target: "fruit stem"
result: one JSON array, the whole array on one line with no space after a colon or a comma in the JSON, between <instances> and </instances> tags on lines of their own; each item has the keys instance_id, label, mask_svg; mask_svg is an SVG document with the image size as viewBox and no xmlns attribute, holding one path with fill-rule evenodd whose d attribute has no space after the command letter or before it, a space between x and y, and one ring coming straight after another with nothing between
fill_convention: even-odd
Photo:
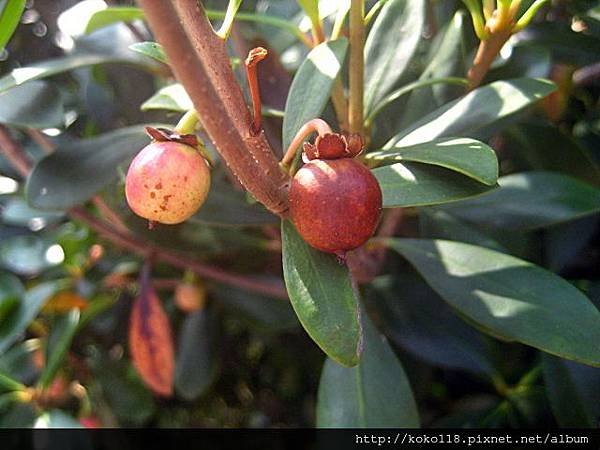
<instances>
[{"instance_id":1,"label":"fruit stem","mask_svg":"<svg viewBox=\"0 0 600 450\"><path fill-rule=\"evenodd\" d=\"M247 75L253 107L253 119L250 131L253 136L259 135L262 127L261 120L262 120L260 91L257 68L258 63L267 57L268 52L265 48L257 47L250 50L245 61Z\"/></svg>"},{"instance_id":2,"label":"fruit stem","mask_svg":"<svg viewBox=\"0 0 600 450\"><path fill-rule=\"evenodd\" d=\"M174 130L177 134L183 135L194 134L197 125L199 120L198 116L195 110L192 109L186 112L181 118L177 124Z\"/></svg>"},{"instance_id":3,"label":"fruit stem","mask_svg":"<svg viewBox=\"0 0 600 450\"><path fill-rule=\"evenodd\" d=\"M350 19L350 48L349 81L349 111L348 118L349 132L358 134L363 136L363 118L364 74L364 42L365 34L364 11L364 0L351 0Z\"/></svg>"},{"instance_id":4,"label":"fruit stem","mask_svg":"<svg viewBox=\"0 0 600 450\"><path fill-rule=\"evenodd\" d=\"M294 137L292 141L280 163L284 168L288 167L294 159L298 149L304 140L311 134L315 132L322 137L327 134L332 134L331 127L323 120L319 118L311 120L303 125Z\"/></svg>"}]
</instances>

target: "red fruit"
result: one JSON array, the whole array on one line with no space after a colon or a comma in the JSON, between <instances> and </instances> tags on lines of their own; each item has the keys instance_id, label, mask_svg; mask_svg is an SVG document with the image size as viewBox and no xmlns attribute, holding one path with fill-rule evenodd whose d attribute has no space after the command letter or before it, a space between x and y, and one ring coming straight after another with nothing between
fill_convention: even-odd
<instances>
[{"instance_id":1,"label":"red fruit","mask_svg":"<svg viewBox=\"0 0 600 450\"><path fill-rule=\"evenodd\" d=\"M371 237L379 221L382 205L382 194L378 183L370 170L355 160L350 158L328 160L316 159L307 163L297 172L292 181L289 197L291 218L303 239L312 246L322 251L341 255L362 245Z\"/></svg>"},{"instance_id":2,"label":"red fruit","mask_svg":"<svg viewBox=\"0 0 600 450\"><path fill-rule=\"evenodd\" d=\"M143 148L133 160L127 173L125 191L128 204L136 214L153 222L168 224L176 224L184 221L195 213L204 202L208 194L210 183L210 173L205 160L198 150L191 146L180 143L168 141L154 142Z\"/></svg>"}]
</instances>

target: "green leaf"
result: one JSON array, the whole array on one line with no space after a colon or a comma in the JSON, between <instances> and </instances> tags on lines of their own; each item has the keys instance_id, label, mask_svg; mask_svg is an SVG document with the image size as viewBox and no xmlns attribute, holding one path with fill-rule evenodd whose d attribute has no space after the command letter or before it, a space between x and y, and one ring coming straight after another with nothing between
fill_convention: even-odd
<instances>
[{"instance_id":1,"label":"green leaf","mask_svg":"<svg viewBox=\"0 0 600 450\"><path fill-rule=\"evenodd\" d=\"M168 64L167 58L161 45L155 42L142 42L138 43L135 43L129 46L130 50L151 58L161 63Z\"/></svg>"},{"instance_id":2,"label":"green leaf","mask_svg":"<svg viewBox=\"0 0 600 450\"><path fill-rule=\"evenodd\" d=\"M1 372L0 373L0 392L7 392L23 390L26 387L21 383L7 375Z\"/></svg>"},{"instance_id":3,"label":"green leaf","mask_svg":"<svg viewBox=\"0 0 600 450\"><path fill-rule=\"evenodd\" d=\"M4 50L6 45L12 36L17 27L26 3L26 0L8 0L5 4L0 13L0 53Z\"/></svg>"},{"instance_id":4,"label":"green leaf","mask_svg":"<svg viewBox=\"0 0 600 450\"><path fill-rule=\"evenodd\" d=\"M93 138L69 143L59 148L52 154L39 161L32 171L27 181L26 194L29 203L34 207L42 209L66 209L85 202L113 180L117 176L116 167L129 158L133 157L141 148L149 143L149 139L145 133L143 126L132 126L103 134Z\"/></svg>"},{"instance_id":5,"label":"green leaf","mask_svg":"<svg viewBox=\"0 0 600 450\"><path fill-rule=\"evenodd\" d=\"M352 285L348 269L337 261L335 256L318 251L306 244L289 221L282 221L283 266L285 282L292 305L301 323L309 335L326 354L336 361L346 366L353 366L358 363L361 351L361 329L357 297Z\"/></svg>"},{"instance_id":6,"label":"green leaf","mask_svg":"<svg viewBox=\"0 0 600 450\"><path fill-rule=\"evenodd\" d=\"M48 258L48 250L55 244L35 235L21 235L0 242L0 266L5 268L20 275L29 276L36 275L40 272L63 261L54 261Z\"/></svg>"},{"instance_id":7,"label":"green leaf","mask_svg":"<svg viewBox=\"0 0 600 450\"><path fill-rule=\"evenodd\" d=\"M471 23L465 11L460 9L454 15L443 32L439 45L431 48L429 63L418 79L417 83L423 83L437 79L444 79L450 77L464 76L466 63L470 63L469 39ZM465 89L454 85L446 85L441 84L425 88L413 93L408 100L399 121L402 126L396 129L401 129L411 124L424 115L429 113L444 104L450 99L463 94Z\"/></svg>"},{"instance_id":8,"label":"green leaf","mask_svg":"<svg viewBox=\"0 0 600 450\"><path fill-rule=\"evenodd\" d=\"M39 384L43 389L48 388L54 379L65 357L78 328L80 313L79 309L75 308L68 313L61 316L52 326L48 340L46 350L46 363L43 371L40 377Z\"/></svg>"},{"instance_id":9,"label":"green leaf","mask_svg":"<svg viewBox=\"0 0 600 450\"><path fill-rule=\"evenodd\" d=\"M33 231L38 231L50 224L58 223L64 217L63 213L36 210L28 205L24 198L20 196L16 196L9 199L2 210L2 222L8 225L20 226L27 227Z\"/></svg>"},{"instance_id":10,"label":"green leaf","mask_svg":"<svg viewBox=\"0 0 600 450\"><path fill-rule=\"evenodd\" d=\"M174 384L177 393L185 399L189 401L196 399L208 388L214 379L218 370L218 365L216 351L216 326L217 317L210 310L204 309L187 315L180 329Z\"/></svg>"},{"instance_id":11,"label":"green leaf","mask_svg":"<svg viewBox=\"0 0 600 450\"><path fill-rule=\"evenodd\" d=\"M35 353L41 348L39 339L35 338L23 341L16 344L0 355L0 372L3 372L12 378L26 385L30 385L33 381L37 379L39 375L39 369L35 365L33 358Z\"/></svg>"},{"instance_id":12,"label":"green leaf","mask_svg":"<svg viewBox=\"0 0 600 450\"><path fill-rule=\"evenodd\" d=\"M141 105L141 111L158 110L168 110L178 112L185 112L194 108L191 100L187 93L181 84L175 83L162 88L150 98Z\"/></svg>"},{"instance_id":13,"label":"green leaf","mask_svg":"<svg viewBox=\"0 0 600 450\"><path fill-rule=\"evenodd\" d=\"M492 335L511 341L517 341L558 356L591 365L600 366L600 327L600 313L590 301L577 289L561 278L535 265L506 254L468 244L442 240L388 239L385 243L405 257L421 274L430 286L455 309Z\"/></svg>"},{"instance_id":14,"label":"green leaf","mask_svg":"<svg viewBox=\"0 0 600 450\"><path fill-rule=\"evenodd\" d=\"M306 122L320 116L328 101L333 84L340 71L343 64L348 46L348 42L345 38L339 40L322 43L310 51L306 59L301 65L294 78L287 98L283 123L283 148L287 149L296 134Z\"/></svg>"},{"instance_id":15,"label":"green leaf","mask_svg":"<svg viewBox=\"0 0 600 450\"><path fill-rule=\"evenodd\" d=\"M426 143L403 147L394 147L388 150L372 152L366 156L366 160L375 162L402 161L409 161L435 165L455 171L482 183L492 186L496 184L498 177L498 162L494 150L484 143L468 138L450 138L431 141Z\"/></svg>"},{"instance_id":16,"label":"green leaf","mask_svg":"<svg viewBox=\"0 0 600 450\"><path fill-rule=\"evenodd\" d=\"M469 178L444 168L416 163L397 163L395 164L374 169L373 173L380 185L382 191L384 208L422 206L453 202L488 192L491 188Z\"/></svg>"},{"instance_id":17,"label":"green leaf","mask_svg":"<svg viewBox=\"0 0 600 450\"><path fill-rule=\"evenodd\" d=\"M25 291L21 281L15 276L7 272L0 272L0 321L1 323L13 309L17 306Z\"/></svg>"},{"instance_id":18,"label":"green leaf","mask_svg":"<svg viewBox=\"0 0 600 450\"><path fill-rule=\"evenodd\" d=\"M374 291L378 314L385 328L386 334L389 338L415 357L433 365L472 372L478 375L494 375L495 369L483 336L455 315L439 296L415 274L403 273L390 276L382 276L375 279L370 286Z\"/></svg>"},{"instance_id":19,"label":"green leaf","mask_svg":"<svg viewBox=\"0 0 600 450\"><path fill-rule=\"evenodd\" d=\"M420 40L425 20L425 0L390 0L383 6L368 35L365 45L365 91L364 108L367 116L375 107L395 86L402 77L411 60Z\"/></svg>"},{"instance_id":20,"label":"green leaf","mask_svg":"<svg viewBox=\"0 0 600 450\"><path fill-rule=\"evenodd\" d=\"M88 34L96 30L118 22L129 22L144 19L144 13L140 8L130 7L111 7L95 12L90 18L85 29L85 33Z\"/></svg>"},{"instance_id":21,"label":"green leaf","mask_svg":"<svg viewBox=\"0 0 600 450\"><path fill-rule=\"evenodd\" d=\"M226 40L229 36L232 27L237 13L241 5L242 0L229 0L224 19L222 24L217 33L221 38Z\"/></svg>"},{"instance_id":22,"label":"green leaf","mask_svg":"<svg viewBox=\"0 0 600 450\"><path fill-rule=\"evenodd\" d=\"M472 135L477 131L521 110L553 92L556 87L552 82L546 80L526 78L519 78L514 80L498 81L476 89L460 99L449 103L427 115L405 130L396 135L385 145L386 149L395 146L407 146L427 142L440 137L467 135Z\"/></svg>"},{"instance_id":23,"label":"green leaf","mask_svg":"<svg viewBox=\"0 0 600 450\"><path fill-rule=\"evenodd\" d=\"M501 177L498 181L501 188L480 199L473 199L452 207L447 207L446 211L467 221L488 227L518 231L529 230L564 222L595 213L600 212L600 189L566 175L550 172L527 172Z\"/></svg>"},{"instance_id":24,"label":"green leaf","mask_svg":"<svg viewBox=\"0 0 600 450\"><path fill-rule=\"evenodd\" d=\"M100 64L127 61L125 57L118 53L110 54L86 53L80 52L68 56L41 61L29 66L14 69L6 75L0 78L0 92L9 90L30 81L46 78L54 75L83 67Z\"/></svg>"},{"instance_id":25,"label":"green leaf","mask_svg":"<svg viewBox=\"0 0 600 450\"><path fill-rule=\"evenodd\" d=\"M0 354L4 353L8 348L12 344L18 339L20 334L24 332L29 325L35 318L44 304L56 291L58 287L56 282L47 282L38 285L26 292L22 300L17 307L11 312L7 318L0 323Z\"/></svg>"},{"instance_id":26,"label":"green leaf","mask_svg":"<svg viewBox=\"0 0 600 450\"><path fill-rule=\"evenodd\" d=\"M312 22L319 22L320 18L319 13L319 0L297 0L297 3L300 5Z\"/></svg>"},{"instance_id":27,"label":"green leaf","mask_svg":"<svg viewBox=\"0 0 600 450\"><path fill-rule=\"evenodd\" d=\"M44 413L39 416L35 421L34 428L60 428L64 429L77 428L83 428L83 426L73 417L58 409L54 409Z\"/></svg>"},{"instance_id":28,"label":"green leaf","mask_svg":"<svg viewBox=\"0 0 600 450\"><path fill-rule=\"evenodd\" d=\"M419 415L409 382L402 366L387 342L379 333L367 317L363 316L365 338L363 358L357 366L350 368L343 367L328 357L325 363L319 384L316 425L321 428L400 428L404 427L413 428L419 427Z\"/></svg>"},{"instance_id":29,"label":"green leaf","mask_svg":"<svg viewBox=\"0 0 600 450\"><path fill-rule=\"evenodd\" d=\"M600 411L600 395L597 388L600 383L600 369L584 366L549 355L544 355L542 361L545 385L550 404L559 426L566 428L592 428L596 426L596 420Z\"/></svg>"},{"instance_id":30,"label":"green leaf","mask_svg":"<svg viewBox=\"0 0 600 450\"><path fill-rule=\"evenodd\" d=\"M6 92L0 94L0 123L6 124L19 127L42 128L64 127L64 110L60 93L56 87L52 84L40 81L33 81L21 86L16 87Z\"/></svg>"}]
</instances>

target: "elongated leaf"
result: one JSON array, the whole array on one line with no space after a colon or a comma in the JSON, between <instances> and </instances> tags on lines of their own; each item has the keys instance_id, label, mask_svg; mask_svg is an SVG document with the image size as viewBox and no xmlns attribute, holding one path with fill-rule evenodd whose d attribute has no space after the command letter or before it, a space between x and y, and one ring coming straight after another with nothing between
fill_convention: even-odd
<instances>
[{"instance_id":1,"label":"elongated leaf","mask_svg":"<svg viewBox=\"0 0 600 450\"><path fill-rule=\"evenodd\" d=\"M361 351L361 329L357 298L352 286L348 269L337 262L335 256L315 250L305 243L290 222L284 220L282 228L283 263L285 281L292 305L301 323L309 335L326 354L336 361L346 366L353 366L358 363Z\"/></svg>"},{"instance_id":2,"label":"elongated leaf","mask_svg":"<svg viewBox=\"0 0 600 450\"><path fill-rule=\"evenodd\" d=\"M168 64L166 56L163 49L161 45L155 42L141 42L139 43L135 43L130 46L130 50L151 58L161 63Z\"/></svg>"},{"instance_id":3,"label":"elongated leaf","mask_svg":"<svg viewBox=\"0 0 600 450\"><path fill-rule=\"evenodd\" d=\"M474 90L464 97L450 103L425 116L410 127L395 136L384 147L390 148L396 145L405 146L427 142L437 138L451 136L472 135L477 131L521 110L548 95L555 90L555 85L547 80L524 78L519 78L514 80L498 81Z\"/></svg>"},{"instance_id":4,"label":"elongated leaf","mask_svg":"<svg viewBox=\"0 0 600 450\"><path fill-rule=\"evenodd\" d=\"M415 428L419 426L419 416L411 388L403 368L393 351L366 316L362 318L365 328L364 355L359 364L351 368L342 367L330 358L326 359L320 381L317 408L317 426L324 428L343 428L382 427L395 428L404 427Z\"/></svg>"},{"instance_id":5,"label":"elongated leaf","mask_svg":"<svg viewBox=\"0 0 600 450\"><path fill-rule=\"evenodd\" d=\"M23 384L12 378L6 374L0 372L0 392L8 392L22 390L26 387Z\"/></svg>"},{"instance_id":6,"label":"elongated leaf","mask_svg":"<svg viewBox=\"0 0 600 450\"><path fill-rule=\"evenodd\" d=\"M0 266L18 274L28 276L36 275L43 270L63 261L51 260L48 256L48 251L55 243L49 242L35 235L22 235L9 239L5 239L0 242Z\"/></svg>"},{"instance_id":7,"label":"elongated leaf","mask_svg":"<svg viewBox=\"0 0 600 450\"><path fill-rule=\"evenodd\" d=\"M175 366L175 360L172 336L170 324L157 295L150 282L149 275L149 268L144 268L140 284L141 288L139 297L135 301L131 312L129 330L129 347L134 365L141 376L146 385L159 395L168 397L172 396Z\"/></svg>"},{"instance_id":8,"label":"elongated leaf","mask_svg":"<svg viewBox=\"0 0 600 450\"><path fill-rule=\"evenodd\" d=\"M139 8L131 7L110 7L105 9L98 11L91 16L85 28L85 33L88 34L100 28L119 22L129 22L140 19L143 19L144 15L143 11Z\"/></svg>"},{"instance_id":9,"label":"elongated leaf","mask_svg":"<svg viewBox=\"0 0 600 450\"><path fill-rule=\"evenodd\" d=\"M51 384L67 353L78 326L80 317L80 311L75 308L68 313L62 316L53 326L48 340L46 351L45 366L40 378L39 383L43 388L47 388Z\"/></svg>"},{"instance_id":10,"label":"elongated leaf","mask_svg":"<svg viewBox=\"0 0 600 450\"><path fill-rule=\"evenodd\" d=\"M23 333L36 316L44 304L54 293L58 287L57 282L47 282L38 285L26 292L22 300L19 304L0 324L0 354L4 353L8 347L16 341L21 333Z\"/></svg>"},{"instance_id":11,"label":"elongated leaf","mask_svg":"<svg viewBox=\"0 0 600 450\"><path fill-rule=\"evenodd\" d=\"M24 0L8 0L4 5L0 13L0 52L2 52L18 26L20 18L25 7L26 1Z\"/></svg>"},{"instance_id":12,"label":"elongated leaf","mask_svg":"<svg viewBox=\"0 0 600 450\"><path fill-rule=\"evenodd\" d=\"M39 81L32 81L25 85L14 88L6 92L0 94L0 123L21 127L42 128L60 127L64 126L64 109L59 91L55 86L45 82Z\"/></svg>"},{"instance_id":13,"label":"elongated leaf","mask_svg":"<svg viewBox=\"0 0 600 450\"><path fill-rule=\"evenodd\" d=\"M440 166L457 172L488 185L495 185L498 178L498 162L494 150L484 143L468 138L451 138L437 140L426 143L403 147L394 147L388 150L374 152L367 154L367 160L376 162L399 161L411 161Z\"/></svg>"},{"instance_id":14,"label":"elongated leaf","mask_svg":"<svg viewBox=\"0 0 600 450\"><path fill-rule=\"evenodd\" d=\"M193 103L185 90L181 84L175 83L162 88L155 94L141 105L142 111L157 110L155 109L168 110L178 112L185 112L193 108Z\"/></svg>"},{"instance_id":15,"label":"elongated leaf","mask_svg":"<svg viewBox=\"0 0 600 450\"><path fill-rule=\"evenodd\" d=\"M340 39L335 41L325 42L312 49L298 70L291 85L286 104L283 125L283 149L287 148L295 135L307 121L319 117L326 105L334 82L340 71L344 61L348 45L347 39Z\"/></svg>"},{"instance_id":16,"label":"elongated leaf","mask_svg":"<svg viewBox=\"0 0 600 450\"><path fill-rule=\"evenodd\" d=\"M380 185L383 195L383 208L421 206L448 203L483 194L491 188L457 173L440 167L415 163L397 163L395 164L374 169L373 173Z\"/></svg>"},{"instance_id":17,"label":"elongated leaf","mask_svg":"<svg viewBox=\"0 0 600 450\"><path fill-rule=\"evenodd\" d=\"M15 276L7 272L0 272L0 322L17 306L24 293L24 288L20 280Z\"/></svg>"},{"instance_id":18,"label":"elongated leaf","mask_svg":"<svg viewBox=\"0 0 600 450\"><path fill-rule=\"evenodd\" d=\"M62 213L37 210L29 206L23 197L16 196L9 199L2 210L2 222L6 224L11 225L27 227L33 231L38 231L50 224L58 222L65 216Z\"/></svg>"},{"instance_id":19,"label":"elongated leaf","mask_svg":"<svg viewBox=\"0 0 600 450\"><path fill-rule=\"evenodd\" d=\"M600 369L582 365L548 355L544 355L542 362L546 391L555 417L559 425L566 428L593 428L596 424L597 416L600 412L600 395L597 388L600 383Z\"/></svg>"},{"instance_id":20,"label":"elongated leaf","mask_svg":"<svg viewBox=\"0 0 600 450\"><path fill-rule=\"evenodd\" d=\"M370 31L365 44L365 94L364 107L367 115L395 86L404 73L418 45L424 24L425 14L425 0L390 0L384 5Z\"/></svg>"},{"instance_id":21,"label":"elongated leaf","mask_svg":"<svg viewBox=\"0 0 600 450\"><path fill-rule=\"evenodd\" d=\"M216 375L218 368L218 364L215 345L216 341L215 331L217 317L209 310L205 309L188 314L180 330L178 349L175 373L175 388L178 394L187 400L193 400L200 396L210 385Z\"/></svg>"},{"instance_id":22,"label":"elongated leaf","mask_svg":"<svg viewBox=\"0 0 600 450\"><path fill-rule=\"evenodd\" d=\"M0 78L0 92L8 90L21 85L27 82L41 79L82 67L114 62L127 61L124 57L118 53L112 54L82 53L41 61L26 67L22 67L14 69L6 75Z\"/></svg>"},{"instance_id":23,"label":"elongated leaf","mask_svg":"<svg viewBox=\"0 0 600 450\"><path fill-rule=\"evenodd\" d=\"M495 371L491 356L487 350L483 336L456 316L437 294L415 274L396 274L392 276L382 276L375 279L371 285L374 290L378 311L385 328L386 334L393 341L416 357L434 365L467 371L481 375L492 375Z\"/></svg>"},{"instance_id":24,"label":"elongated leaf","mask_svg":"<svg viewBox=\"0 0 600 450\"><path fill-rule=\"evenodd\" d=\"M74 142L58 148L54 153L41 160L34 168L28 179L26 187L26 193L29 203L36 208L45 209L66 209L86 201L112 181L117 175L116 168L119 164L132 157L145 145L149 143L149 139L145 133L143 126L133 126L106 133L90 139Z\"/></svg>"},{"instance_id":25,"label":"elongated leaf","mask_svg":"<svg viewBox=\"0 0 600 450\"><path fill-rule=\"evenodd\" d=\"M493 335L532 346L552 354L591 365L600 366L600 313L582 293L563 279L537 266L509 255L469 244L440 240L400 239L390 239L385 242L410 261L433 289L455 309Z\"/></svg>"},{"instance_id":26,"label":"elongated leaf","mask_svg":"<svg viewBox=\"0 0 600 450\"><path fill-rule=\"evenodd\" d=\"M501 177L498 181L501 187L484 198L470 200L454 207L448 207L448 212L465 220L489 227L514 230L529 230L564 222L595 213L600 212L600 189L566 175L550 172L527 172Z\"/></svg>"},{"instance_id":27,"label":"elongated leaf","mask_svg":"<svg viewBox=\"0 0 600 450\"><path fill-rule=\"evenodd\" d=\"M306 12L307 16L311 19L311 21L317 22L320 20L319 15L319 0L297 0L297 2L302 8Z\"/></svg>"},{"instance_id":28,"label":"elongated leaf","mask_svg":"<svg viewBox=\"0 0 600 450\"><path fill-rule=\"evenodd\" d=\"M430 50L431 58L427 66L417 81L423 83L430 80L461 76L465 76L465 67L469 57L468 32L473 33L468 29L473 26L465 11L459 10L454 15L444 30L444 34L440 41L440 45ZM411 94L401 115L400 125L397 129L405 128L427 114L464 92L464 88L454 85L436 84L435 86L425 87Z\"/></svg>"}]
</instances>

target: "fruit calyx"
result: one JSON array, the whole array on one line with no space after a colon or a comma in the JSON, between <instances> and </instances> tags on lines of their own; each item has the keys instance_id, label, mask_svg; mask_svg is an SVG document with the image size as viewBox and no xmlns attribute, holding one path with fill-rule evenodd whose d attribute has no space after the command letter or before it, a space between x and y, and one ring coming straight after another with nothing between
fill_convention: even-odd
<instances>
[{"instance_id":1,"label":"fruit calyx","mask_svg":"<svg viewBox=\"0 0 600 450\"><path fill-rule=\"evenodd\" d=\"M358 155L363 151L364 145L362 137L358 134L349 134L327 133L322 135L318 135L314 144L306 143L303 144L303 155L306 161L317 159L327 159L352 158Z\"/></svg>"},{"instance_id":2,"label":"fruit calyx","mask_svg":"<svg viewBox=\"0 0 600 450\"><path fill-rule=\"evenodd\" d=\"M165 128L145 127L145 131L152 140L158 142L175 142L187 145L192 147L197 148L199 144L199 141L196 135L192 134L181 134L176 131Z\"/></svg>"}]
</instances>

